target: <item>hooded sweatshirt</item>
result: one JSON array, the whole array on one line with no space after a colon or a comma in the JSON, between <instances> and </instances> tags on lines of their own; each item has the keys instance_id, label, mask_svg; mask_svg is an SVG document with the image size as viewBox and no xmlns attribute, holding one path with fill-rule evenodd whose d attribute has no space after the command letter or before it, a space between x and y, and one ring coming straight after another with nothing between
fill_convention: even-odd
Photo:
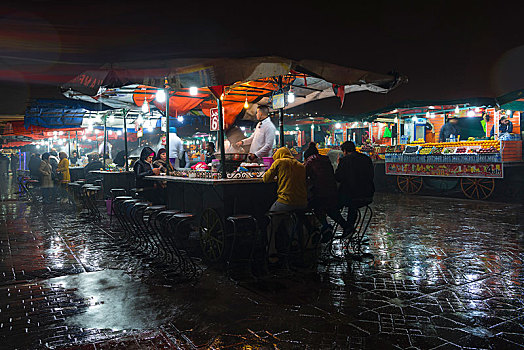
<instances>
[{"instance_id":1,"label":"hooded sweatshirt","mask_svg":"<svg viewBox=\"0 0 524 350\"><path fill-rule=\"evenodd\" d=\"M151 148L146 146L141 151L140 159L135 163L134 168L136 183L136 188L142 188L147 187L148 184L144 177L154 175L153 168L152 164L146 162L146 158L152 154L154 158L155 152Z\"/></svg>"},{"instance_id":2,"label":"hooded sweatshirt","mask_svg":"<svg viewBox=\"0 0 524 350\"><path fill-rule=\"evenodd\" d=\"M265 173L263 177L263 182L274 182L275 178L278 185L277 194L277 201L284 204L296 206L307 206L306 173L305 166L294 158L288 148L282 147L277 150L273 156L274 162L271 166Z\"/></svg>"}]
</instances>

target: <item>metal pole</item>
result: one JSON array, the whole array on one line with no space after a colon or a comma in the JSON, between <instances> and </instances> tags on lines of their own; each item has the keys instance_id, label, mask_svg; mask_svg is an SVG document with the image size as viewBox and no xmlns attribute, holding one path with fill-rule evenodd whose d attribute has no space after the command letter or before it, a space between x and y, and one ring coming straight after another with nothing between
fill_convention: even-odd
<instances>
[{"instance_id":1,"label":"metal pole","mask_svg":"<svg viewBox=\"0 0 524 350\"><path fill-rule=\"evenodd\" d=\"M107 143L107 133L106 126L107 116L108 115L104 116L104 138L103 155L103 169L106 170L106 161Z\"/></svg>"},{"instance_id":2,"label":"metal pole","mask_svg":"<svg viewBox=\"0 0 524 350\"><path fill-rule=\"evenodd\" d=\"M170 151L169 147L170 139L170 135L169 108L170 92L167 83L167 78L165 78L165 85L166 105L166 109L165 113L166 119L166 143L165 148L167 156L167 161L170 162ZM175 165L172 164L173 168Z\"/></svg>"},{"instance_id":3,"label":"metal pole","mask_svg":"<svg viewBox=\"0 0 524 350\"><path fill-rule=\"evenodd\" d=\"M279 126L280 132L279 130L280 136L280 147L284 147L285 145L284 132L284 110L285 109L281 108L279 110ZM282 76L279 76L278 81L279 89L283 94L282 85Z\"/></svg>"},{"instance_id":4,"label":"metal pole","mask_svg":"<svg viewBox=\"0 0 524 350\"><path fill-rule=\"evenodd\" d=\"M78 149L78 145L79 147L78 142L79 144L78 137L78 133L79 132L75 131L76 141L76 145L77 157L81 156L80 155Z\"/></svg>"},{"instance_id":5,"label":"metal pole","mask_svg":"<svg viewBox=\"0 0 524 350\"><path fill-rule=\"evenodd\" d=\"M68 133L68 148L69 158L71 158L71 139L70 130Z\"/></svg>"},{"instance_id":6,"label":"metal pole","mask_svg":"<svg viewBox=\"0 0 524 350\"><path fill-rule=\"evenodd\" d=\"M227 178L227 176L225 166L226 159L225 158L224 137L223 119L224 120L222 105L222 102L219 97L218 99L217 97L218 116L219 128L219 140L218 138L219 143L221 160L221 175L223 179Z\"/></svg>"},{"instance_id":7,"label":"metal pole","mask_svg":"<svg viewBox=\"0 0 524 350\"><path fill-rule=\"evenodd\" d=\"M128 160L128 143L127 132L126 117L128 113L129 112L124 109L123 110L123 121L124 133L124 137L125 145L124 143L125 153L125 168L126 172L129 171Z\"/></svg>"}]
</instances>

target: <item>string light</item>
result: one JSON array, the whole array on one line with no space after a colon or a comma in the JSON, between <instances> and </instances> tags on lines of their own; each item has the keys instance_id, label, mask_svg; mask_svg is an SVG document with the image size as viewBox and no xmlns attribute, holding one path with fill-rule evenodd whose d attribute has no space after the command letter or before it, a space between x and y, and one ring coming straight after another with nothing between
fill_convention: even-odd
<instances>
[{"instance_id":1,"label":"string light","mask_svg":"<svg viewBox=\"0 0 524 350\"><path fill-rule=\"evenodd\" d=\"M288 95L288 103L294 103L295 99L295 96L293 92L289 92Z\"/></svg>"},{"instance_id":2,"label":"string light","mask_svg":"<svg viewBox=\"0 0 524 350\"><path fill-rule=\"evenodd\" d=\"M156 97L155 97L158 102L161 103L165 102L166 98L166 95L164 90L162 89L158 89L156 93Z\"/></svg>"},{"instance_id":3,"label":"string light","mask_svg":"<svg viewBox=\"0 0 524 350\"><path fill-rule=\"evenodd\" d=\"M144 99L144 103L143 103L141 108L142 112L147 113L149 111L149 107L148 103L146 99Z\"/></svg>"}]
</instances>

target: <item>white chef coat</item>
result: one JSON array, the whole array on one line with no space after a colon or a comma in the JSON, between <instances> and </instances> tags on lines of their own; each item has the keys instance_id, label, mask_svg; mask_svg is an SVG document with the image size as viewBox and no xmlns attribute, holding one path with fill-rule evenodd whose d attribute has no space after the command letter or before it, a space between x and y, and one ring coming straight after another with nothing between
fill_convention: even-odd
<instances>
[{"instance_id":1,"label":"white chef coat","mask_svg":"<svg viewBox=\"0 0 524 350\"><path fill-rule=\"evenodd\" d=\"M271 156L270 155L275 142L275 134L276 128L268 116L267 118L262 121L258 123L253 134L249 137L243 140L243 145L251 145L249 152L255 154L258 158Z\"/></svg>"}]
</instances>

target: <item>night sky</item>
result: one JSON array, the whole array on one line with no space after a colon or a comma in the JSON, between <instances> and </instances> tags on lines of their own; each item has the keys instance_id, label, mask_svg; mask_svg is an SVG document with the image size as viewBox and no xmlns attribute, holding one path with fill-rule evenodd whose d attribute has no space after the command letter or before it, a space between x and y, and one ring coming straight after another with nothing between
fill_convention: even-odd
<instances>
[{"instance_id":1,"label":"night sky","mask_svg":"<svg viewBox=\"0 0 524 350\"><path fill-rule=\"evenodd\" d=\"M304 108L310 111L351 114L370 110L407 99L443 99L473 97L495 97L524 87L524 31L520 6L490 1L466 2L462 1L446 2L420 1L404 7L396 1L347 3L343 2L315 1L313 5L305 1L296 6L289 2L264 2L238 3L228 2L176 4L165 6L163 2L123 3L76 2L70 4L41 1L18 6L2 5L0 12L0 114L22 114L29 98L58 97L58 87L86 69L120 61L140 61L147 67L148 60L188 57L238 57L276 55L296 59L310 58L382 73L396 71L408 76L409 82L386 96L364 92L347 95L343 110L335 98L313 104Z\"/></svg>"}]
</instances>

